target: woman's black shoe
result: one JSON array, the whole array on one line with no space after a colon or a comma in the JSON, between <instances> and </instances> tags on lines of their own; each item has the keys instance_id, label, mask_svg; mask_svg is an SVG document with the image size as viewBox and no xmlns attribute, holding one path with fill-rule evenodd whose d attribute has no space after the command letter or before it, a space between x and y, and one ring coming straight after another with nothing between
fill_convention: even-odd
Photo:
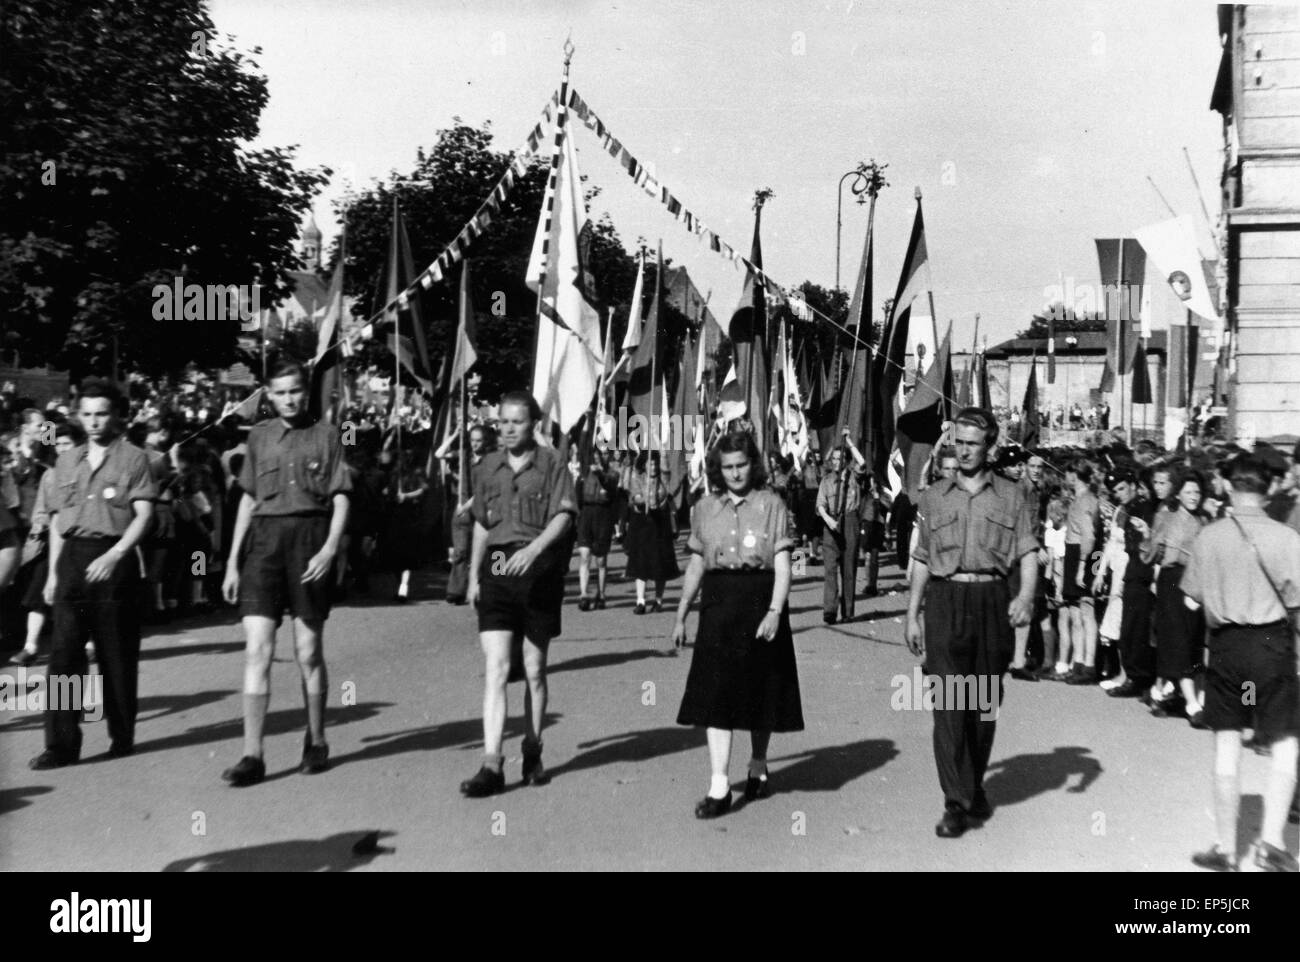
<instances>
[{"instance_id":1,"label":"woman's black shoe","mask_svg":"<svg viewBox=\"0 0 1300 962\"><path fill-rule=\"evenodd\" d=\"M653 613L657 613L662 612L663 608L662 600L657 598L651 603L649 610Z\"/></svg>"},{"instance_id":2,"label":"woman's black shoe","mask_svg":"<svg viewBox=\"0 0 1300 962\"><path fill-rule=\"evenodd\" d=\"M644 615L646 612L646 606L643 602L639 602L634 606L633 613L635 615Z\"/></svg>"},{"instance_id":3,"label":"woman's black shoe","mask_svg":"<svg viewBox=\"0 0 1300 962\"><path fill-rule=\"evenodd\" d=\"M1014 667L1009 670L1010 677L1018 680L1036 682L1039 680L1037 674L1024 667Z\"/></svg>"},{"instance_id":4,"label":"woman's black shoe","mask_svg":"<svg viewBox=\"0 0 1300 962\"><path fill-rule=\"evenodd\" d=\"M463 795L473 798L481 798L497 794L503 791L505 782L503 773L484 766L471 778L461 783L460 789Z\"/></svg>"},{"instance_id":5,"label":"woman's black shoe","mask_svg":"<svg viewBox=\"0 0 1300 962\"><path fill-rule=\"evenodd\" d=\"M769 798L773 793L770 777L765 776L761 777L748 776L744 793L744 800L752 801Z\"/></svg>"},{"instance_id":6,"label":"woman's black shoe","mask_svg":"<svg viewBox=\"0 0 1300 962\"><path fill-rule=\"evenodd\" d=\"M694 812L697 819L712 819L726 814L731 808L731 793L729 792L722 800L707 796L696 805Z\"/></svg>"},{"instance_id":7,"label":"woman's black shoe","mask_svg":"<svg viewBox=\"0 0 1300 962\"><path fill-rule=\"evenodd\" d=\"M1217 872L1229 873L1238 871L1238 864L1236 859L1223 852L1216 843L1212 849L1202 852L1194 853L1190 859L1198 867Z\"/></svg>"},{"instance_id":8,"label":"woman's black shoe","mask_svg":"<svg viewBox=\"0 0 1300 962\"><path fill-rule=\"evenodd\" d=\"M590 610L592 605L591 600L584 596L578 600L578 609L583 612L586 612Z\"/></svg>"},{"instance_id":9,"label":"woman's black shoe","mask_svg":"<svg viewBox=\"0 0 1300 962\"><path fill-rule=\"evenodd\" d=\"M543 767L540 752L533 753L525 752L523 756L522 779L524 785L542 786L550 783L550 777Z\"/></svg>"},{"instance_id":10,"label":"woman's black shoe","mask_svg":"<svg viewBox=\"0 0 1300 962\"><path fill-rule=\"evenodd\" d=\"M221 777L234 787L247 787L261 782L265 777L265 765L263 759L251 756L244 756L232 767L224 771Z\"/></svg>"},{"instance_id":11,"label":"woman's black shoe","mask_svg":"<svg viewBox=\"0 0 1300 962\"><path fill-rule=\"evenodd\" d=\"M598 610L604 610L606 607L606 600L603 595L598 595L593 602L593 607Z\"/></svg>"},{"instance_id":12,"label":"woman's black shoe","mask_svg":"<svg viewBox=\"0 0 1300 962\"><path fill-rule=\"evenodd\" d=\"M329 755L329 748L327 744L312 744L310 733L305 735L302 756L299 771L303 774L317 774L326 771L330 768Z\"/></svg>"}]
</instances>

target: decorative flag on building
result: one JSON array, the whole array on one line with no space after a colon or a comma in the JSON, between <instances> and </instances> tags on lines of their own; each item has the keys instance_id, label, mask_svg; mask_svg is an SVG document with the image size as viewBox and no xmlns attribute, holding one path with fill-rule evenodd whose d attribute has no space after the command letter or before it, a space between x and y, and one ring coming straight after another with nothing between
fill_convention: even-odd
<instances>
[{"instance_id":1,"label":"decorative flag on building","mask_svg":"<svg viewBox=\"0 0 1300 962\"><path fill-rule=\"evenodd\" d=\"M1175 294L1187 309L1221 328L1222 318L1206 281L1195 239L1195 232L1191 218L1185 215L1135 230L1136 238Z\"/></svg>"}]
</instances>

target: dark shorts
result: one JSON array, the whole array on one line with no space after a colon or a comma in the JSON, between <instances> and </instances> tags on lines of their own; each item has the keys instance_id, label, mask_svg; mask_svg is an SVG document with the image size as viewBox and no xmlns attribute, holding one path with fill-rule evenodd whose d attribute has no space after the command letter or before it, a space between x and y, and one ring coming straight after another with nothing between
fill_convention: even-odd
<instances>
[{"instance_id":1,"label":"dark shorts","mask_svg":"<svg viewBox=\"0 0 1300 962\"><path fill-rule=\"evenodd\" d=\"M239 593L241 615L269 617L279 625L286 608L293 617L309 622L325 622L331 609L329 596L332 577L329 573L313 582L304 584L301 580L311 558L321 549L328 537L330 518L324 515L253 517L241 552Z\"/></svg>"},{"instance_id":2,"label":"dark shorts","mask_svg":"<svg viewBox=\"0 0 1300 962\"><path fill-rule=\"evenodd\" d=\"M1081 544L1066 543L1062 575L1063 581L1061 595L1063 602L1068 605L1077 605L1087 592L1078 584L1077 577L1081 551Z\"/></svg>"},{"instance_id":3,"label":"dark shorts","mask_svg":"<svg viewBox=\"0 0 1300 962\"><path fill-rule=\"evenodd\" d=\"M493 572L524 545L488 546L479 575L480 594L477 607L479 631L511 631L518 638L526 637L533 642L548 641L560 634L562 606L567 559L553 550L536 559L528 571L521 575L506 575Z\"/></svg>"},{"instance_id":4,"label":"dark shorts","mask_svg":"<svg viewBox=\"0 0 1300 962\"><path fill-rule=\"evenodd\" d=\"M1280 737L1299 734L1298 703L1300 687L1296 671L1294 637L1287 622L1278 622L1272 625L1223 627L1210 633L1204 721L1214 731L1254 728L1258 742L1269 743Z\"/></svg>"},{"instance_id":5,"label":"dark shorts","mask_svg":"<svg viewBox=\"0 0 1300 962\"><path fill-rule=\"evenodd\" d=\"M598 558L607 556L611 547L615 518L614 506L610 504L586 504L580 509L577 526L577 547L590 549Z\"/></svg>"}]
</instances>

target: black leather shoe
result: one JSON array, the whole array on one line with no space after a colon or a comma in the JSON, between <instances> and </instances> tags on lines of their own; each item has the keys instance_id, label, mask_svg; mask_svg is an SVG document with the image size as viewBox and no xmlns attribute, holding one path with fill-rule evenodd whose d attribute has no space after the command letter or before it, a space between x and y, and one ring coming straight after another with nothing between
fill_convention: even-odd
<instances>
[{"instance_id":1,"label":"black leather shoe","mask_svg":"<svg viewBox=\"0 0 1300 962\"><path fill-rule=\"evenodd\" d=\"M1035 682L1039 680L1038 675L1024 667L1014 667L1008 670L1010 675L1013 679L1024 681Z\"/></svg>"},{"instance_id":2,"label":"black leather shoe","mask_svg":"<svg viewBox=\"0 0 1300 962\"><path fill-rule=\"evenodd\" d=\"M1229 855L1221 850L1217 844L1207 851L1194 853L1190 860L1199 867L1217 872L1238 872L1238 864L1236 858Z\"/></svg>"},{"instance_id":3,"label":"black leather shoe","mask_svg":"<svg viewBox=\"0 0 1300 962\"><path fill-rule=\"evenodd\" d=\"M119 758L128 757L134 754L135 749L133 743L121 742L113 742L107 753L108 757L113 758Z\"/></svg>"},{"instance_id":4,"label":"black leather shoe","mask_svg":"<svg viewBox=\"0 0 1300 962\"><path fill-rule=\"evenodd\" d=\"M957 838L963 835L970 827L967 815L962 811L955 809L948 809L944 814L940 822L936 825L935 830L936 835L941 838Z\"/></svg>"},{"instance_id":5,"label":"black leather shoe","mask_svg":"<svg viewBox=\"0 0 1300 962\"><path fill-rule=\"evenodd\" d=\"M484 766L471 778L461 783L460 790L466 797L477 798L488 797L504 791L505 782L503 773Z\"/></svg>"},{"instance_id":6,"label":"black leather shoe","mask_svg":"<svg viewBox=\"0 0 1300 962\"><path fill-rule=\"evenodd\" d=\"M232 767L224 771L221 777L234 787L247 787L263 781L265 777L265 764L263 759L251 756L244 756Z\"/></svg>"},{"instance_id":7,"label":"black leather shoe","mask_svg":"<svg viewBox=\"0 0 1300 962\"><path fill-rule=\"evenodd\" d=\"M29 761L29 768L37 771L54 769L77 764L79 760L79 755L51 750L46 750Z\"/></svg>"},{"instance_id":8,"label":"black leather shoe","mask_svg":"<svg viewBox=\"0 0 1300 962\"><path fill-rule=\"evenodd\" d=\"M603 595L599 595L594 599L593 606L596 610L604 610L606 607L606 600Z\"/></svg>"},{"instance_id":9,"label":"black leather shoe","mask_svg":"<svg viewBox=\"0 0 1300 962\"><path fill-rule=\"evenodd\" d=\"M720 800L707 796L696 805L694 812L696 819L711 819L724 815L730 811L732 803L730 791L726 796Z\"/></svg>"},{"instance_id":10,"label":"black leather shoe","mask_svg":"<svg viewBox=\"0 0 1300 962\"><path fill-rule=\"evenodd\" d=\"M834 625L837 621L837 615L833 613L825 613L823 616L824 623L828 625Z\"/></svg>"},{"instance_id":11,"label":"black leather shoe","mask_svg":"<svg viewBox=\"0 0 1300 962\"><path fill-rule=\"evenodd\" d=\"M1117 687L1112 689L1107 692L1108 696L1114 698L1129 698L1138 697L1145 686L1137 684L1130 679L1126 681Z\"/></svg>"},{"instance_id":12,"label":"black leather shoe","mask_svg":"<svg viewBox=\"0 0 1300 962\"><path fill-rule=\"evenodd\" d=\"M328 744L312 744L309 732L304 738L303 751L299 769L300 773L309 775L325 772L330 768Z\"/></svg>"},{"instance_id":13,"label":"black leather shoe","mask_svg":"<svg viewBox=\"0 0 1300 962\"><path fill-rule=\"evenodd\" d=\"M1209 726L1204 719L1204 710L1202 709L1188 714L1187 717L1190 727L1197 730L1208 730Z\"/></svg>"},{"instance_id":14,"label":"black leather shoe","mask_svg":"<svg viewBox=\"0 0 1300 962\"><path fill-rule=\"evenodd\" d=\"M748 776L744 793L744 798L746 802L769 798L773 795L770 776L761 777Z\"/></svg>"},{"instance_id":15,"label":"black leather shoe","mask_svg":"<svg viewBox=\"0 0 1300 962\"><path fill-rule=\"evenodd\" d=\"M535 752L525 751L523 756L522 781L524 785L542 786L550 783L550 776L544 768L540 751Z\"/></svg>"},{"instance_id":16,"label":"black leather shoe","mask_svg":"<svg viewBox=\"0 0 1300 962\"><path fill-rule=\"evenodd\" d=\"M989 802L984 791L980 790L976 794L973 802L967 814L970 819L982 821L989 819L993 813L993 808Z\"/></svg>"},{"instance_id":17,"label":"black leather shoe","mask_svg":"<svg viewBox=\"0 0 1300 962\"><path fill-rule=\"evenodd\" d=\"M1098 681L1098 676L1095 667L1087 666L1071 673L1069 677L1065 679L1066 683L1070 685L1095 685Z\"/></svg>"},{"instance_id":18,"label":"black leather shoe","mask_svg":"<svg viewBox=\"0 0 1300 962\"><path fill-rule=\"evenodd\" d=\"M591 600L584 596L579 599L577 607L580 611L585 612L589 611L591 608Z\"/></svg>"},{"instance_id":19,"label":"black leather shoe","mask_svg":"<svg viewBox=\"0 0 1300 962\"><path fill-rule=\"evenodd\" d=\"M658 613L663 611L663 604L661 599L656 599L649 605L649 611L652 613Z\"/></svg>"},{"instance_id":20,"label":"black leather shoe","mask_svg":"<svg viewBox=\"0 0 1300 962\"><path fill-rule=\"evenodd\" d=\"M635 615L644 615L646 612L646 607L644 603L639 602L634 606L633 613Z\"/></svg>"},{"instance_id":21,"label":"black leather shoe","mask_svg":"<svg viewBox=\"0 0 1300 962\"><path fill-rule=\"evenodd\" d=\"M1288 852L1275 847L1268 843L1261 840L1257 843L1254 856L1254 863L1261 871L1277 873L1295 873L1300 872L1300 865L1295 857Z\"/></svg>"}]
</instances>

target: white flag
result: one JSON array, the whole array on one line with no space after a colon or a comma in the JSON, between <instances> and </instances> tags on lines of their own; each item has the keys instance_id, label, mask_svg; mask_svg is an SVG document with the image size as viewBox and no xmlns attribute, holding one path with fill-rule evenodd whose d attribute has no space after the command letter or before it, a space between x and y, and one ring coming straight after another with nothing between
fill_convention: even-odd
<instances>
[{"instance_id":1,"label":"white flag","mask_svg":"<svg viewBox=\"0 0 1300 962\"><path fill-rule=\"evenodd\" d=\"M630 308L630 312L624 339L622 345L623 353L633 353L640 344L643 319L642 315L643 287L644 273L643 254L638 254L637 273Z\"/></svg>"},{"instance_id":2,"label":"white flag","mask_svg":"<svg viewBox=\"0 0 1300 962\"><path fill-rule=\"evenodd\" d=\"M1173 291L1190 311L1214 323L1217 330L1221 330L1223 322L1205 279L1201 258L1196 246L1194 230L1190 216L1180 216L1170 220L1151 225L1134 231L1135 236Z\"/></svg>"},{"instance_id":3,"label":"white flag","mask_svg":"<svg viewBox=\"0 0 1300 962\"><path fill-rule=\"evenodd\" d=\"M526 282L536 291L541 280L539 328L532 389L545 418L567 433L585 414L599 385L603 357L599 314L588 298L589 285L584 276L587 270L580 251L584 230L591 232L571 137L565 135L552 208L548 212L543 204Z\"/></svg>"}]
</instances>

